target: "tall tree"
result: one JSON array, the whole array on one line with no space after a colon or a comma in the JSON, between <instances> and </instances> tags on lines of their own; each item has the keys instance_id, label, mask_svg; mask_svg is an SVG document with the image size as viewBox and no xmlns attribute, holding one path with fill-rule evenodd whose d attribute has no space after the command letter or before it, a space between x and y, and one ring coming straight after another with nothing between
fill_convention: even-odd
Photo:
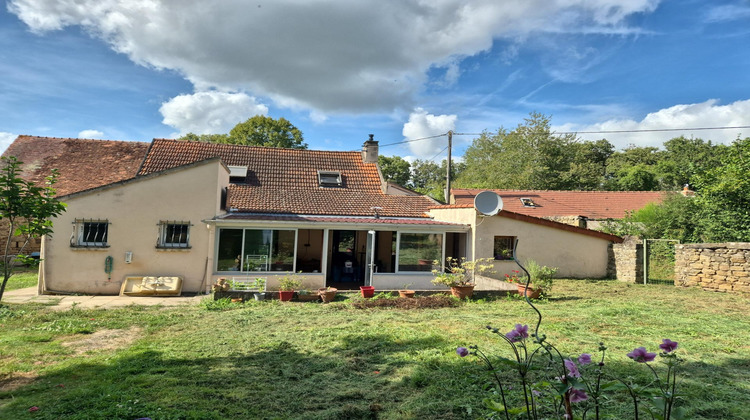
<instances>
[{"instance_id":1,"label":"tall tree","mask_svg":"<svg viewBox=\"0 0 750 420\"><path fill-rule=\"evenodd\" d=\"M226 144L233 144L298 149L307 149L307 145L304 141L302 132L284 118L276 119L261 115L257 115L243 122L239 123L231 129L229 134L203 134L199 135L192 133L184 135L179 139Z\"/></svg>"},{"instance_id":2,"label":"tall tree","mask_svg":"<svg viewBox=\"0 0 750 420\"><path fill-rule=\"evenodd\" d=\"M693 138L677 137L664 142L664 151L663 158L657 164L661 189L668 190L679 190L683 185L692 183L693 177L717 165L727 146L722 145L713 145L711 141L705 141L699 138Z\"/></svg>"},{"instance_id":3,"label":"tall tree","mask_svg":"<svg viewBox=\"0 0 750 420\"><path fill-rule=\"evenodd\" d=\"M229 133L228 143L234 144L299 149L306 149L307 145L304 141L302 132L284 118L276 119L261 115L257 115L241 123L237 124Z\"/></svg>"},{"instance_id":4,"label":"tall tree","mask_svg":"<svg viewBox=\"0 0 750 420\"><path fill-rule=\"evenodd\" d=\"M0 163L0 219L5 220L7 227L7 235L2 262L3 279L0 288L0 301L3 296L7 282L13 274L15 268L20 264L28 262L22 254L32 239L52 232L52 225L51 218L60 214L64 211L65 205L55 198L55 191L52 187L56 181L57 175L55 170L46 180L46 185L39 186L20 177L22 163L14 157L3 157ZM11 245L14 236L23 238L23 243L20 248L15 251L18 255L11 255Z\"/></svg>"},{"instance_id":5,"label":"tall tree","mask_svg":"<svg viewBox=\"0 0 750 420\"><path fill-rule=\"evenodd\" d=\"M387 157L389 156L380 155L378 158L378 164L386 181L390 181L403 186L408 186L411 178L411 166L409 162L398 156Z\"/></svg>"},{"instance_id":6,"label":"tall tree","mask_svg":"<svg viewBox=\"0 0 750 420\"><path fill-rule=\"evenodd\" d=\"M573 134L558 135L551 132L549 117L538 113L532 113L517 128L509 132L501 127L495 135L487 132L475 139L464 155L466 169L456 182L456 186L478 188L535 189L570 189L574 184L570 166L575 157L577 139Z\"/></svg>"}]
</instances>

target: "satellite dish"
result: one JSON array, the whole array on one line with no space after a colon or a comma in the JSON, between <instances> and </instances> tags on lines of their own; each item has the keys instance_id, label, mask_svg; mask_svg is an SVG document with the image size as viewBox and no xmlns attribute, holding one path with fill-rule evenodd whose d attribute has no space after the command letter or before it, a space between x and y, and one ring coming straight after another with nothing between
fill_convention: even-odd
<instances>
[{"instance_id":1,"label":"satellite dish","mask_svg":"<svg viewBox=\"0 0 750 420\"><path fill-rule=\"evenodd\" d=\"M497 194L491 191L482 191L474 197L474 206L477 211L486 216L493 216L503 209L503 202L501 197Z\"/></svg>"}]
</instances>

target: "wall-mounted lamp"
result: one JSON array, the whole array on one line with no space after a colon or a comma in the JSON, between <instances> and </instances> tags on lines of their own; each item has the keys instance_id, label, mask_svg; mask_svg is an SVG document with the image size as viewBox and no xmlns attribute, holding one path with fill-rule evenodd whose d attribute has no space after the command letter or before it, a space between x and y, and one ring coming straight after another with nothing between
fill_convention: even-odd
<instances>
[{"instance_id":1,"label":"wall-mounted lamp","mask_svg":"<svg viewBox=\"0 0 750 420\"><path fill-rule=\"evenodd\" d=\"M133 254L134 253L129 251L125 253L125 263L129 264L132 263Z\"/></svg>"}]
</instances>

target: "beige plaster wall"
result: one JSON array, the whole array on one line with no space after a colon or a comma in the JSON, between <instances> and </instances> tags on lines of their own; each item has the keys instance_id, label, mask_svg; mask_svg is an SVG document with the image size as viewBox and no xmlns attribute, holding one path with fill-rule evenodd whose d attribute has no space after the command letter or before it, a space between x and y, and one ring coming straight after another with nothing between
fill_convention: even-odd
<instances>
[{"instance_id":1,"label":"beige plaster wall","mask_svg":"<svg viewBox=\"0 0 750 420\"><path fill-rule=\"evenodd\" d=\"M213 234L201 220L212 218L220 212L221 191L228 183L228 171L217 159L179 168L137 180L107 187L85 194L75 195L63 200L68 204L66 212L54 220L54 235L44 240L42 265L40 269L40 290L97 294L118 294L125 276L183 276L183 292L195 292L206 290L202 285L206 271L207 256L213 255ZM108 248L72 248L70 242L74 219L106 219L110 222L108 234ZM190 221L190 248L169 250L156 248L160 220ZM110 280L104 270L106 256L113 256L113 269ZM125 254L128 250L133 252L132 264L125 264Z\"/></svg>"},{"instance_id":2,"label":"beige plaster wall","mask_svg":"<svg viewBox=\"0 0 750 420\"><path fill-rule=\"evenodd\" d=\"M532 258L542 265L558 267L557 277L590 278L604 278L607 274L609 241L595 237L499 216L484 216L479 214L472 208L431 209L431 213L437 220L471 224L473 249L470 253L472 259L485 258L493 258L494 236L516 236L519 240L517 254L522 262ZM513 261L494 261L495 272L486 276L501 279L519 268ZM491 284L484 284L481 288L493 288Z\"/></svg>"}]
</instances>

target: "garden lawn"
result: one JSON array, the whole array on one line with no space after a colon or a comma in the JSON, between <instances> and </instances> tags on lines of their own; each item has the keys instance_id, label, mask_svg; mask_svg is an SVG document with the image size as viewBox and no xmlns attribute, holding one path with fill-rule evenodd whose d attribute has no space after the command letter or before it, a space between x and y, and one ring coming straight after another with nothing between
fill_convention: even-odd
<instances>
[{"instance_id":1,"label":"garden lawn","mask_svg":"<svg viewBox=\"0 0 750 420\"><path fill-rule=\"evenodd\" d=\"M30 269L27 271L22 271L14 273L9 279L6 285L5 291L7 291L37 286L38 278L38 271L35 269Z\"/></svg>"},{"instance_id":2,"label":"garden lawn","mask_svg":"<svg viewBox=\"0 0 750 420\"><path fill-rule=\"evenodd\" d=\"M489 375L475 357L458 358L455 347L476 344L490 354L510 356L506 346L483 327L488 324L508 332L516 323L535 324L535 315L523 301L514 298L474 301L452 308L403 310L390 308L355 309L342 297L332 304L263 302L241 304L207 301L196 307L164 308L131 307L122 309L52 311L44 306L14 305L0 307L0 419L138 419L238 419L265 418L340 419L437 419L476 418L488 413L483 406ZM557 281L551 298L538 305L544 316L541 331L562 351L574 357L585 351L598 358L598 343L603 340L608 348L605 359L607 371L648 382L647 368L628 359L626 353L642 345L655 352L663 337L679 342L678 354L685 359L679 378L680 403L691 419L750 419L750 310L747 297L664 286L631 285L612 281ZM625 395L614 395L604 412L611 418L633 418Z\"/></svg>"}]
</instances>

